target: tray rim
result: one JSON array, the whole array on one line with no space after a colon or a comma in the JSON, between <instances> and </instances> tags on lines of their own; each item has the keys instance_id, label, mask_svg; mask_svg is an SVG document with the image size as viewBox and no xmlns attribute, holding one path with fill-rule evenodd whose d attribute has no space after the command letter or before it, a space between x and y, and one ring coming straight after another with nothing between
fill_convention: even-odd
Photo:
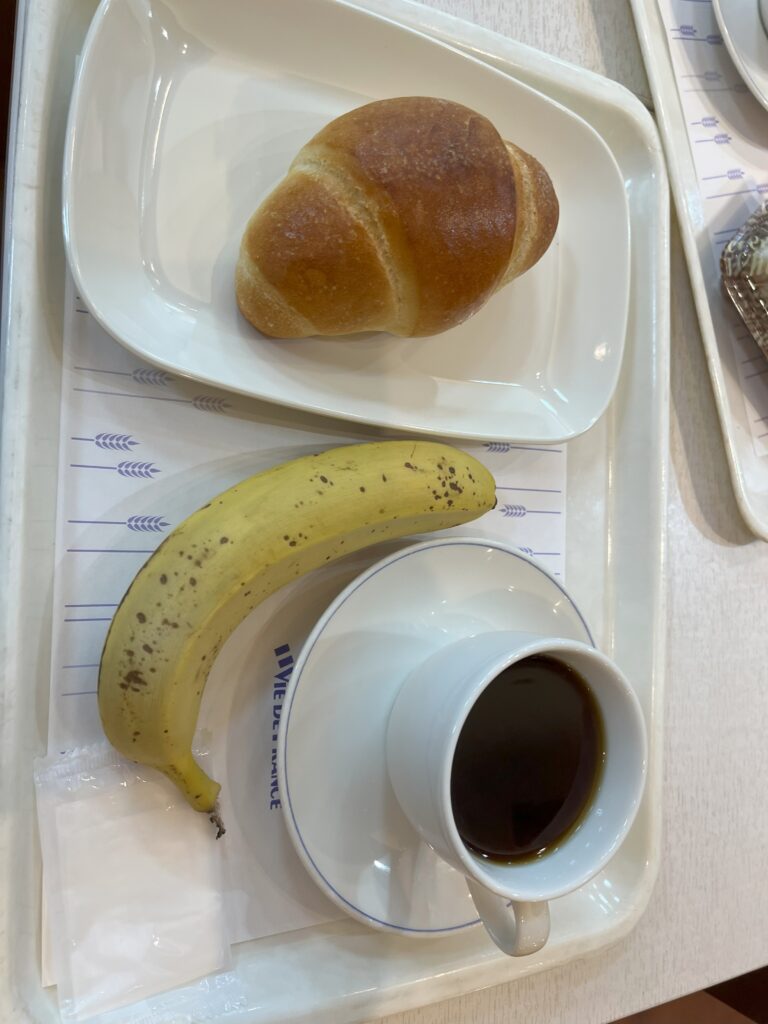
<instances>
[{"instance_id":1,"label":"tray rim","mask_svg":"<svg viewBox=\"0 0 768 1024\"><path fill-rule=\"evenodd\" d=\"M666 550L664 527L668 473L668 405L669 298L664 286L669 276L661 273L652 290L658 305L653 343L653 366L657 389L653 406L655 415L649 427L660 446L653 463L659 491L651 500L652 532L659 542L652 568L654 603L654 641L651 676L653 701L652 728L656 756L649 782L654 794L648 858L637 900L609 933L580 944L578 950L556 962L561 963L618 941L634 927L651 896L660 858L661 714L665 637L665 589L663 579ZM595 104L616 108L629 120L645 142L656 172L659 221L654 238L663 262L668 263L669 238L666 175L653 122L641 103L626 89L599 76L457 18L406 0L367 0L354 6L381 14L385 8L417 22L416 29L463 36L463 44L488 59L497 58L511 70L549 78L556 71L559 87L578 91ZM510 980L506 957L488 963L470 966L445 977L426 994L424 983L409 983L391 988L391 999L376 1004L376 1014L392 1013ZM14 755L21 747L12 706L0 727L3 734L1 788L15 812L3 825L0 867L6 880L14 857L9 840L11 823L21 821L21 811L32 814L31 786ZM10 985L1 986L0 1005L7 1020L51 1019L52 1005L42 991L36 992L28 1007L13 978ZM7 500L23 501L30 442L20 431L4 432L15 473L2 477ZM32 7L63 4L64 0L22 0L19 12L25 31L18 36L17 59L21 80L34 79L34 59L27 15ZM20 139L33 176L43 149L38 140L40 126L31 115L20 127ZM4 550L21 552L24 539L22 516L5 518L0 526ZM23 338L24 319L9 301L3 324L3 350L13 342L13 329ZM12 420L8 409L24 409L26 396L19 389L14 396L7 377L3 382L7 397L2 410L6 422ZM344 1020L361 1019L370 1008L363 994L348 1001ZM20 357L16 382L32 384L35 365L28 355L14 351ZM16 254L19 268L35 282L35 249ZM20 619L20 610L5 600L0 628ZM20 212L34 223L36 212L33 204L21 205ZM18 190L8 190L9 209L15 212ZM515 978L554 964L531 964ZM5 975L12 960L3 958L0 968ZM33 830L25 820L23 833L33 837ZM17 170L15 163L9 163L9 181ZM607 414L611 419L617 414L615 402ZM5 226L10 238L12 220L10 215ZM27 1011L42 1011L33 1019ZM4 902L1 913L4 919L8 908Z\"/></svg>"},{"instance_id":2,"label":"tray rim","mask_svg":"<svg viewBox=\"0 0 768 1024\"><path fill-rule=\"evenodd\" d=\"M710 377L735 498L742 517L749 528L757 537L768 541L768 514L764 519L753 506L752 493L742 469L736 436L739 424L735 424L701 263L692 219L687 208L686 194L693 186L698 193L698 184L688 141L670 58L660 55L667 52L667 41L657 0L630 0L643 58L650 84L669 170L669 177L707 365Z\"/></svg>"}]
</instances>

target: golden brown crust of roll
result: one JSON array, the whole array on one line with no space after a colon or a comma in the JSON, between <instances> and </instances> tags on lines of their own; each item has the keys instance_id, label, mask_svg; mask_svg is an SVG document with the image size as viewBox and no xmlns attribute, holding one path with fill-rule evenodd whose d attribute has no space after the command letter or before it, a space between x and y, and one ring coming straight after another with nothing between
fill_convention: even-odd
<instances>
[{"instance_id":1,"label":"golden brown crust of roll","mask_svg":"<svg viewBox=\"0 0 768 1024\"><path fill-rule=\"evenodd\" d=\"M547 173L539 161L507 141L506 146L515 175L519 228L515 233L513 248L509 263L500 283L502 286L528 270L541 258L554 236L559 220L559 205L554 189Z\"/></svg>"},{"instance_id":2,"label":"golden brown crust of roll","mask_svg":"<svg viewBox=\"0 0 768 1024\"><path fill-rule=\"evenodd\" d=\"M557 199L547 174L535 159L503 140L488 119L458 104L419 96L369 103L329 123L300 151L284 179L251 217L244 234L236 274L236 295L242 313L264 333L278 338L382 330L405 336L434 334L456 325L478 310L500 285L530 268L548 247L557 225Z\"/></svg>"}]
</instances>

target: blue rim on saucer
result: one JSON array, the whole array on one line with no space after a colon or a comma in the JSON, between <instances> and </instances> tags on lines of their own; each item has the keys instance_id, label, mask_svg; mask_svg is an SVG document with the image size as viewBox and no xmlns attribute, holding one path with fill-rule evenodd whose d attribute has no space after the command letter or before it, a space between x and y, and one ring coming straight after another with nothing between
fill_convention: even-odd
<instances>
[{"instance_id":1,"label":"blue rim on saucer","mask_svg":"<svg viewBox=\"0 0 768 1024\"><path fill-rule=\"evenodd\" d=\"M480 923L462 876L444 862L423 842L399 809L386 774L384 742L389 711L406 673L420 659L461 636L489 630L516 628L595 643L584 617L560 582L520 550L499 541L459 537L423 542L378 561L349 584L326 609L301 650L286 693L278 741L278 765L281 799L288 832L305 867L328 897L351 916L379 930L426 937L453 933Z\"/></svg>"}]
</instances>

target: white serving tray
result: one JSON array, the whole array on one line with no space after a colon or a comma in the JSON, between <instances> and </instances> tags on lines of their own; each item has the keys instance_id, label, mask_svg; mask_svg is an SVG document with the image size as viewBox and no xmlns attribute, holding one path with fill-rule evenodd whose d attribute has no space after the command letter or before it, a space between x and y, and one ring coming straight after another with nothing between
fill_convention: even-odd
<instances>
[{"instance_id":1,"label":"white serving tray","mask_svg":"<svg viewBox=\"0 0 768 1024\"><path fill-rule=\"evenodd\" d=\"M63 185L65 244L79 295L102 326L133 353L171 373L294 408L392 428L482 441L563 442L589 429L605 411L618 381L625 339L629 275L629 223L621 173L604 141L583 119L535 90L461 51L335 0L284 0L271 4L234 0L149 0L142 4L103 0L84 43L69 118ZM561 214L555 239L536 267L500 291L470 320L438 336L412 339L373 332L353 338L272 339L262 335L239 314L234 297L234 271L242 232L250 214L283 177L294 155L324 124L352 108L395 95L438 95L483 112L503 136L537 157L548 170L559 198ZM386 53L386 60L370 60L376 51Z\"/></svg>"},{"instance_id":2,"label":"white serving tray","mask_svg":"<svg viewBox=\"0 0 768 1024\"><path fill-rule=\"evenodd\" d=\"M350 920L236 946L233 985L238 995L226 1017L238 1021L308 1021L342 1024L387 1014L520 977L595 951L621 938L634 926L649 899L659 862L665 596L663 575L667 464L669 303L668 200L662 154L652 121L638 101L622 87L446 15L399 0L366 0L367 7L459 46L553 97L588 120L609 144L625 178L632 220L631 290L627 344L617 392L608 412L592 430L568 445L567 572L569 587L594 629L598 644L615 658L636 686L650 729L649 781L642 810L628 840L607 870L581 892L553 906L553 937L541 955L516 961L500 955L481 933L416 943L375 933ZM27 0L17 41L22 60L16 92L16 127L7 223L6 303L3 319L3 510L0 558L4 567L0 654L5 668L0 743L0 784L4 810L0 840L0 875L3 881L0 932L9 938L0 951L0 1020L58 1020L55 996L40 985L40 883L31 770L32 757L45 749L51 625L51 594L64 255L57 228L60 208L58 181L72 68L95 4L69 0Z\"/></svg>"},{"instance_id":3,"label":"white serving tray","mask_svg":"<svg viewBox=\"0 0 768 1024\"><path fill-rule=\"evenodd\" d=\"M742 515L749 528L761 538L768 540L768 458L756 453L742 390L734 349L724 330L718 337L705 279L717 274L706 231L699 184L689 142L670 57L667 37L657 0L631 0L642 51L654 99L654 107L663 139L670 172L670 183L675 202L708 367L711 378L735 496ZM768 113L766 119L766 139L768 139Z\"/></svg>"}]
</instances>

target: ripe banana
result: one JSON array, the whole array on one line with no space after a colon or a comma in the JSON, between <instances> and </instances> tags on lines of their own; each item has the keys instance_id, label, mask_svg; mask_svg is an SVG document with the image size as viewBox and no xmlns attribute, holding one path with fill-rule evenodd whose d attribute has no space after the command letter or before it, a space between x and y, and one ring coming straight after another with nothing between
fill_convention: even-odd
<instances>
[{"instance_id":1,"label":"ripe banana","mask_svg":"<svg viewBox=\"0 0 768 1024\"><path fill-rule=\"evenodd\" d=\"M251 477L219 495L180 524L157 549L135 577L114 616L101 657L98 686L98 704L105 733L113 745L126 757L161 770L175 783L195 809L214 815L220 786L199 767L192 754L192 742L207 675L221 647L238 624L258 604L289 581L340 556L387 539L446 528L475 519L495 505L495 483L487 469L469 455L446 445L419 441L388 441L342 447L291 461Z\"/></svg>"}]
</instances>

